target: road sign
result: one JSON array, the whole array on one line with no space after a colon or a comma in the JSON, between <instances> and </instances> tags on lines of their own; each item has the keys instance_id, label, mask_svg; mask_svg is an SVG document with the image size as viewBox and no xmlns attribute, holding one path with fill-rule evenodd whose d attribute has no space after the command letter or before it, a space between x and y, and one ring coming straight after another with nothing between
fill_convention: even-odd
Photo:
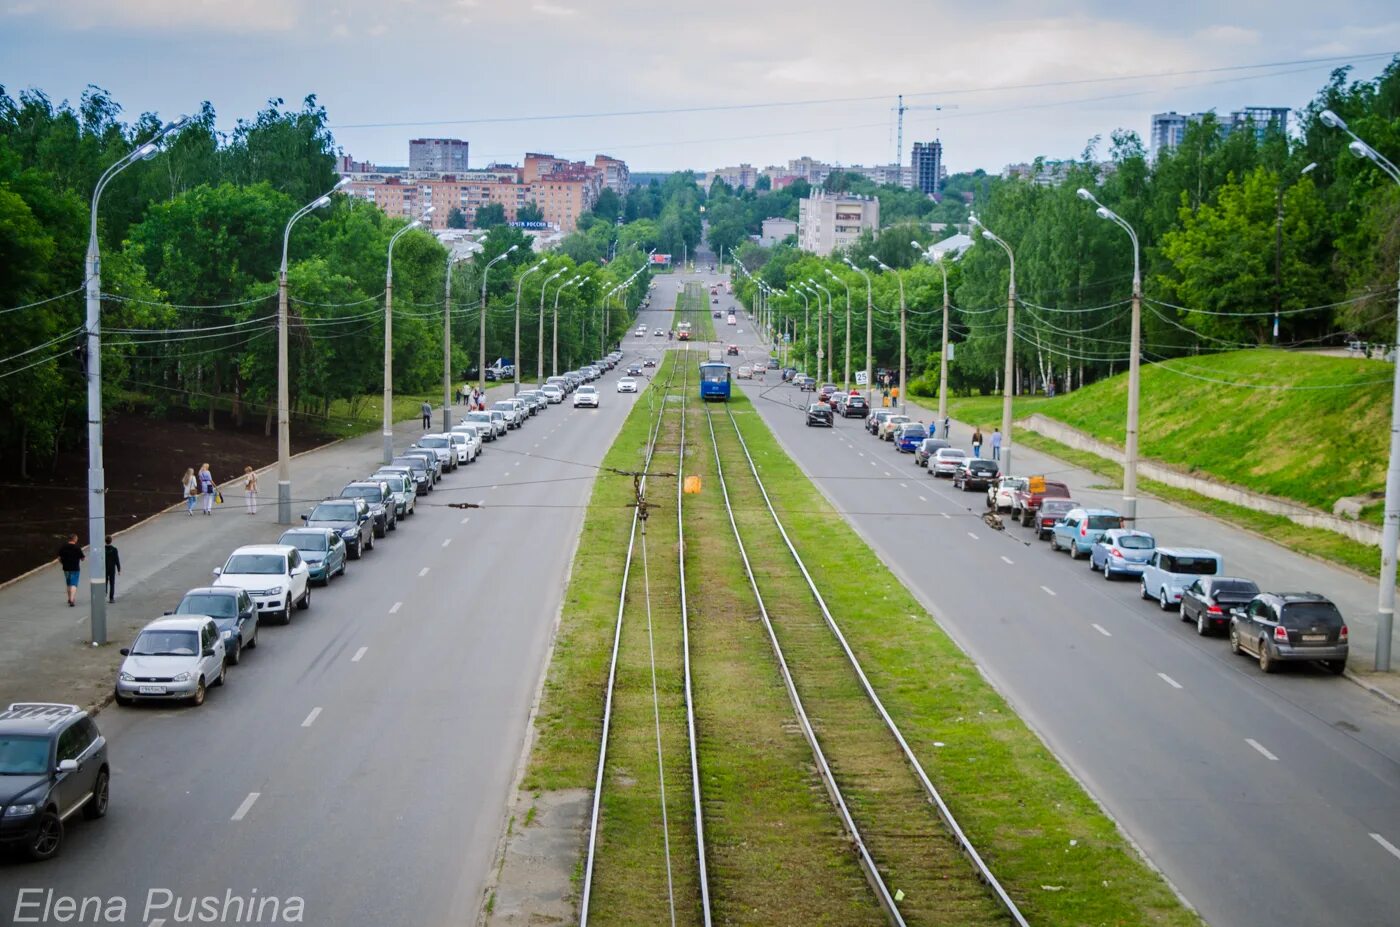
<instances>
[{"instance_id":1,"label":"road sign","mask_svg":"<svg viewBox=\"0 0 1400 927\"><path fill-rule=\"evenodd\" d=\"M947 355L946 359L952 362L955 358L955 343L951 342L947 346Z\"/></svg>"},{"instance_id":2,"label":"road sign","mask_svg":"<svg viewBox=\"0 0 1400 927\"><path fill-rule=\"evenodd\" d=\"M817 352L817 357L819 360L824 359L825 355L825 351L819 348Z\"/></svg>"},{"instance_id":3,"label":"road sign","mask_svg":"<svg viewBox=\"0 0 1400 927\"><path fill-rule=\"evenodd\" d=\"M1028 483L1028 490L1033 494L1043 494L1046 488L1044 475L1034 475L1029 478Z\"/></svg>"},{"instance_id":4,"label":"road sign","mask_svg":"<svg viewBox=\"0 0 1400 927\"><path fill-rule=\"evenodd\" d=\"M857 385L862 386L867 385L869 381L868 372L863 370L855 371L855 381Z\"/></svg>"}]
</instances>

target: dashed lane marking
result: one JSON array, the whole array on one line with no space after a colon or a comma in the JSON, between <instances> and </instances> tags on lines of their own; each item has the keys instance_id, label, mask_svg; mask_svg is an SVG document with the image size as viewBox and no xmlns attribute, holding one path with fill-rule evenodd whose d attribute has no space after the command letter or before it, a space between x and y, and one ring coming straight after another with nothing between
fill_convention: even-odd
<instances>
[{"instance_id":1,"label":"dashed lane marking","mask_svg":"<svg viewBox=\"0 0 1400 927\"><path fill-rule=\"evenodd\" d=\"M1050 596L1055 597L1057 594L1051 589L1047 586L1041 585L1041 589Z\"/></svg>"},{"instance_id":2,"label":"dashed lane marking","mask_svg":"<svg viewBox=\"0 0 1400 927\"><path fill-rule=\"evenodd\" d=\"M1159 672L1157 674L1159 678L1175 689L1181 690L1184 687L1167 674Z\"/></svg>"},{"instance_id":3,"label":"dashed lane marking","mask_svg":"<svg viewBox=\"0 0 1400 927\"><path fill-rule=\"evenodd\" d=\"M388 612L390 614L396 614L400 609L403 603L401 602L395 602L391 607Z\"/></svg>"},{"instance_id":4,"label":"dashed lane marking","mask_svg":"<svg viewBox=\"0 0 1400 927\"><path fill-rule=\"evenodd\" d=\"M927 502L928 500L925 496L921 495L917 497L921 500L919 501Z\"/></svg>"},{"instance_id":5,"label":"dashed lane marking","mask_svg":"<svg viewBox=\"0 0 1400 927\"><path fill-rule=\"evenodd\" d=\"M420 578L425 576L430 572L430 567L426 567L421 568L418 574Z\"/></svg>"},{"instance_id":6,"label":"dashed lane marking","mask_svg":"<svg viewBox=\"0 0 1400 927\"><path fill-rule=\"evenodd\" d=\"M1400 849L1378 833L1371 833L1368 835L1388 852L1395 857L1400 858Z\"/></svg>"},{"instance_id":7,"label":"dashed lane marking","mask_svg":"<svg viewBox=\"0 0 1400 927\"><path fill-rule=\"evenodd\" d=\"M1106 637L1110 637L1112 636L1110 632L1102 626L1096 623L1092 624L1092 626L1097 632Z\"/></svg>"},{"instance_id":8,"label":"dashed lane marking","mask_svg":"<svg viewBox=\"0 0 1400 927\"><path fill-rule=\"evenodd\" d=\"M308 728L313 724L323 709L318 706L312 709L301 725L304 728Z\"/></svg>"},{"instance_id":9,"label":"dashed lane marking","mask_svg":"<svg viewBox=\"0 0 1400 927\"><path fill-rule=\"evenodd\" d=\"M981 540L976 533L969 531L967 533L970 538L974 540Z\"/></svg>"},{"instance_id":10,"label":"dashed lane marking","mask_svg":"<svg viewBox=\"0 0 1400 927\"><path fill-rule=\"evenodd\" d=\"M1014 565L1014 561L1012 561L1008 556L1002 555L1000 559L1004 562L1009 565Z\"/></svg>"},{"instance_id":11,"label":"dashed lane marking","mask_svg":"<svg viewBox=\"0 0 1400 927\"><path fill-rule=\"evenodd\" d=\"M1245 738L1245 742L1258 752L1268 760L1277 762L1279 758L1253 738ZM1392 851L1395 849L1392 847Z\"/></svg>"},{"instance_id":12,"label":"dashed lane marking","mask_svg":"<svg viewBox=\"0 0 1400 927\"><path fill-rule=\"evenodd\" d=\"M240 805L233 815L231 820L236 822L242 820L252 808L254 804L260 796L260 792L250 792Z\"/></svg>"},{"instance_id":13,"label":"dashed lane marking","mask_svg":"<svg viewBox=\"0 0 1400 927\"><path fill-rule=\"evenodd\" d=\"M364 646L361 646L352 657L352 662L360 662L363 657L366 653L368 648Z\"/></svg>"},{"instance_id":14,"label":"dashed lane marking","mask_svg":"<svg viewBox=\"0 0 1400 927\"><path fill-rule=\"evenodd\" d=\"M445 548L449 546L453 538L448 538L444 539L441 546Z\"/></svg>"}]
</instances>

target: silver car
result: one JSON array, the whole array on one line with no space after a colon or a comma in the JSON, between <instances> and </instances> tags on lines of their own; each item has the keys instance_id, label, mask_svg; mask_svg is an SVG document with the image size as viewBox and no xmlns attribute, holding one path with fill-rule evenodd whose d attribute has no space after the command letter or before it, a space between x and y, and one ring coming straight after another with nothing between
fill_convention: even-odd
<instances>
[{"instance_id":1,"label":"silver car","mask_svg":"<svg viewBox=\"0 0 1400 927\"><path fill-rule=\"evenodd\" d=\"M117 704L126 705L139 700L168 701L184 700L195 706L203 704L208 687L222 685L225 677L225 645L216 623L208 616L189 615L164 617L151 622L144 627L130 647L120 650L123 658L115 688Z\"/></svg>"},{"instance_id":2,"label":"silver car","mask_svg":"<svg viewBox=\"0 0 1400 927\"><path fill-rule=\"evenodd\" d=\"M560 386L550 383L541 388L541 392L550 404L558 404L562 402L565 394L564 390Z\"/></svg>"},{"instance_id":3,"label":"silver car","mask_svg":"<svg viewBox=\"0 0 1400 927\"><path fill-rule=\"evenodd\" d=\"M493 416L491 412L478 410L467 413L464 422L485 425L490 429L490 436L485 440L492 440L505 434L506 429L504 417L499 415Z\"/></svg>"},{"instance_id":4,"label":"silver car","mask_svg":"<svg viewBox=\"0 0 1400 927\"><path fill-rule=\"evenodd\" d=\"M375 480L381 480L388 484L396 506L398 518L402 518L415 513L417 491L411 468L384 466L369 477Z\"/></svg>"}]
</instances>

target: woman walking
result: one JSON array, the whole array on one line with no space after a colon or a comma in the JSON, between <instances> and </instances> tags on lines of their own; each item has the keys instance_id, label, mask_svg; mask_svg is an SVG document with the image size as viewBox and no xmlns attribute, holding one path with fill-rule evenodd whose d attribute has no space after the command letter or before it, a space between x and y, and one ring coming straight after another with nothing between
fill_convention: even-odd
<instances>
[{"instance_id":1,"label":"woman walking","mask_svg":"<svg viewBox=\"0 0 1400 927\"><path fill-rule=\"evenodd\" d=\"M187 515L192 516L199 494L199 484L193 468L187 468L182 479L182 485L187 507Z\"/></svg>"},{"instance_id":2,"label":"woman walking","mask_svg":"<svg viewBox=\"0 0 1400 927\"><path fill-rule=\"evenodd\" d=\"M974 458L980 458L980 453L983 441L983 436L979 428L975 428L972 438L972 449Z\"/></svg>"},{"instance_id":3,"label":"woman walking","mask_svg":"<svg viewBox=\"0 0 1400 927\"><path fill-rule=\"evenodd\" d=\"M245 507L249 516L257 514L258 490L258 476L251 466L245 466L244 476L245 498Z\"/></svg>"},{"instance_id":4,"label":"woman walking","mask_svg":"<svg viewBox=\"0 0 1400 927\"><path fill-rule=\"evenodd\" d=\"M216 493L216 485L210 470L210 466L207 462L201 465L198 475L199 487L203 500L203 513L207 516L211 515Z\"/></svg>"}]
</instances>

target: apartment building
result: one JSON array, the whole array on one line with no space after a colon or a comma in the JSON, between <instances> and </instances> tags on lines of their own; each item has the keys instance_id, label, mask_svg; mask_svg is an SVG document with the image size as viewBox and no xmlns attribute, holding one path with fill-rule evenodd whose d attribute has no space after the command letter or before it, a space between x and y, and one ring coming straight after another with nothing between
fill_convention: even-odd
<instances>
[{"instance_id":1,"label":"apartment building","mask_svg":"<svg viewBox=\"0 0 1400 927\"><path fill-rule=\"evenodd\" d=\"M603 181L605 187L612 190L620 196L625 196L630 188L630 178L628 166L624 161L602 154L597 154L593 164L594 168L602 173Z\"/></svg>"},{"instance_id":2,"label":"apartment building","mask_svg":"<svg viewBox=\"0 0 1400 927\"><path fill-rule=\"evenodd\" d=\"M914 142L911 156L912 180L912 188L928 196L938 193L942 183L942 148L941 141L935 140L931 142Z\"/></svg>"},{"instance_id":3,"label":"apartment building","mask_svg":"<svg viewBox=\"0 0 1400 927\"><path fill-rule=\"evenodd\" d=\"M468 171L468 144L467 140L444 138L420 138L409 141L409 170L416 171L447 173L461 173Z\"/></svg>"},{"instance_id":4,"label":"apartment building","mask_svg":"<svg viewBox=\"0 0 1400 927\"><path fill-rule=\"evenodd\" d=\"M1222 135L1228 135L1234 131L1250 127L1261 141L1267 133L1274 132L1286 135L1291 111L1288 107L1271 107L1251 106L1223 114L1216 117ZM1149 146L1150 158L1154 161L1164 152L1178 147L1182 142L1189 125L1202 122L1209 113L1179 114L1173 111L1152 115L1149 136Z\"/></svg>"},{"instance_id":5,"label":"apartment building","mask_svg":"<svg viewBox=\"0 0 1400 927\"><path fill-rule=\"evenodd\" d=\"M846 247L865 229L879 229L879 202L877 198L842 194L828 194L819 190L811 196L800 200L797 232L799 248L820 255L828 255L838 248Z\"/></svg>"}]
</instances>

